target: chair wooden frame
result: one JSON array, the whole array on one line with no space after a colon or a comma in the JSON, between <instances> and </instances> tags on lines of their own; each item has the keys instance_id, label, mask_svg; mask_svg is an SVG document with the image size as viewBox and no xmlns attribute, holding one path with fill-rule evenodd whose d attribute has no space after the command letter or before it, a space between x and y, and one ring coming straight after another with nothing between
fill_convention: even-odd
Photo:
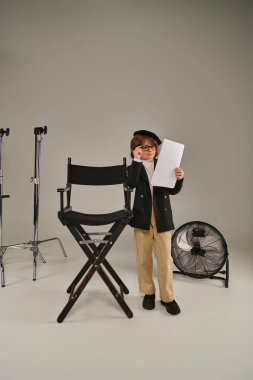
<instances>
[{"instance_id":1,"label":"chair wooden frame","mask_svg":"<svg viewBox=\"0 0 253 380\"><path fill-rule=\"evenodd\" d=\"M65 318L95 273L97 272L129 319L134 315L124 299L124 294L128 294L129 290L109 263L106 257L123 230L132 218L131 201L131 190L127 185L127 176L126 159L123 157L123 165L104 167L103 168L72 165L71 158L68 158L68 168L67 183L66 187L57 189L60 194L60 210L57 215L62 224L66 226L88 259L85 264L68 287L67 291L70 295L67 303L57 318L57 322L61 323ZM122 183L123 185L125 204L123 209L109 214L84 214L73 211L70 205L71 199L71 188L73 184L99 186ZM113 224L108 232L95 232L89 233L83 227L83 225L101 226L106 224ZM105 235L102 239L94 238L90 238L93 236ZM111 278L115 281L119 288L116 288ZM64 192L66 195L66 207L64 201Z\"/></svg>"}]
</instances>

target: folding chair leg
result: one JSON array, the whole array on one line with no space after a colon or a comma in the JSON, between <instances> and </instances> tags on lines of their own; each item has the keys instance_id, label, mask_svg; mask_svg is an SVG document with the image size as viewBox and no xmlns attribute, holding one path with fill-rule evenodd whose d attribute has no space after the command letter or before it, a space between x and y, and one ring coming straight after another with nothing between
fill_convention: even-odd
<instances>
[{"instance_id":1,"label":"folding chair leg","mask_svg":"<svg viewBox=\"0 0 253 380\"><path fill-rule=\"evenodd\" d=\"M68 302L58 317L57 320L58 323L62 323L66 316L69 312L77 300L78 298L78 296L72 296L69 300Z\"/></svg>"},{"instance_id":2,"label":"folding chair leg","mask_svg":"<svg viewBox=\"0 0 253 380\"><path fill-rule=\"evenodd\" d=\"M129 290L128 289L124 283L114 270L106 259L102 263L104 266L108 271L114 279L117 284L119 285L122 290L124 294L129 294Z\"/></svg>"},{"instance_id":3,"label":"folding chair leg","mask_svg":"<svg viewBox=\"0 0 253 380\"><path fill-rule=\"evenodd\" d=\"M83 268L81 270L77 275L70 285L67 290L67 293L71 293L72 291L82 278L90 267L91 266L91 262L89 261L87 261Z\"/></svg>"},{"instance_id":4,"label":"folding chair leg","mask_svg":"<svg viewBox=\"0 0 253 380\"><path fill-rule=\"evenodd\" d=\"M131 310L127 304L124 300L120 293L115 287L106 274L100 266L97 271L98 271L99 274L104 281L107 286L116 300L123 310L128 318L132 318L133 316L133 314Z\"/></svg>"},{"instance_id":5,"label":"folding chair leg","mask_svg":"<svg viewBox=\"0 0 253 380\"><path fill-rule=\"evenodd\" d=\"M63 321L69 312L72 308L79 297L86 286L91 277L92 269L94 268L91 268L87 275L77 289L71 296L69 300L57 319L58 324L59 323L63 322ZM102 269L103 268L98 268L97 270L99 274L106 284L114 297L123 310L129 319L133 317L133 313L124 300L121 295L114 286L113 284L105 273Z\"/></svg>"},{"instance_id":6,"label":"folding chair leg","mask_svg":"<svg viewBox=\"0 0 253 380\"><path fill-rule=\"evenodd\" d=\"M84 252L87 256L89 260L78 274L68 289L71 293L69 300L58 317L57 322L61 323L72 308L79 297L92 277L97 272L103 280L118 303L126 314L128 318L132 318L133 314L121 295L102 268L102 264L106 267L110 274L120 282L121 293L123 289L123 283L119 277L109 264L105 260L106 256L119 235L126 224L121 221L114 225L113 229L114 231L114 236L109 239L105 246L103 245L98 247L94 244L88 247L86 244L81 245L80 240L85 243L85 240L83 236L84 231L81 226L75 226L71 224L67 226L74 237ZM76 290L74 290L74 286L82 277L86 273L85 277L82 280ZM128 290L125 286L125 290L128 291Z\"/></svg>"},{"instance_id":7,"label":"folding chair leg","mask_svg":"<svg viewBox=\"0 0 253 380\"><path fill-rule=\"evenodd\" d=\"M102 249L104 244L100 244L98 247L94 244L89 244L90 249L83 248L84 253L85 253L89 260L84 266L69 286L66 293L71 293L72 291L82 278L90 267L91 263L93 263L96 259L96 253ZM125 284L114 270L105 258L102 263L107 270L115 281L120 287L122 292L128 295L129 291ZM69 226L69 229L75 238L77 242L80 240L80 237L85 238L91 240L89 235L80 225L74 227L74 229ZM116 230L116 226L114 224L109 232L112 233ZM79 232L80 236L76 234L75 228ZM108 240L108 235L104 238ZM91 253L90 248L92 251Z\"/></svg>"},{"instance_id":8,"label":"folding chair leg","mask_svg":"<svg viewBox=\"0 0 253 380\"><path fill-rule=\"evenodd\" d=\"M108 287L115 299L121 307L125 313L128 318L132 318L133 317L133 313L121 295L110 281L104 272L103 273L101 276Z\"/></svg>"},{"instance_id":9,"label":"folding chair leg","mask_svg":"<svg viewBox=\"0 0 253 380\"><path fill-rule=\"evenodd\" d=\"M97 271L100 276L103 280L107 286L118 303L126 314L128 318L132 318L133 314L131 310L126 303L121 295L115 287L111 281L102 268L101 265L105 257L109 250L108 247L94 260L94 256L92 254L90 259L94 261L91 266L88 272L81 282L76 290L71 295L66 305L58 317L57 322L61 323L69 312L92 277L95 273ZM86 264L88 268L88 263L86 263ZM79 236L77 240L78 242ZM90 251L89 254L90 256Z\"/></svg>"},{"instance_id":10,"label":"folding chair leg","mask_svg":"<svg viewBox=\"0 0 253 380\"><path fill-rule=\"evenodd\" d=\"M106 259L102 263L104 266L111 275L115 281L120 287L121 288L121 292L125 294L129 294L129 290L128 289L124 283L114 270ZM91 262L89 261L87 261L83 268L81 270L77 275L70 285L67 290L67 294L68 292L70 295L71 292L79 282L85 274L90 267L91 266Z\"/></svg>"},{"instance_id":11,"label":"folding chair leg","mask_svg":"<svg viewBox=\"0 0 253 380\"><path fill-rule=\"evenodd\" d=\"M114 270L106 259L104 259L102 263L107 270L115 281L120 287L125 294L128 294L129 292L128 288L126 286L118 275ZM104 244L100 244L98 247L94 244L89 244L90 248L94 251L94 257L93 261L90 253L85 252L88 258L93 262L95 261L95 256L97 256L97 253L101 251L103 248ZM77 230L79 231L80 235L90 240L90 237L88 233L79 225L80 226L76 226ZM104 239L108 240L111 235L116 231L119 226L118 224L114 224L111 228L109 232L110 233L106 235Z\"/></svg>"}]
</instances>

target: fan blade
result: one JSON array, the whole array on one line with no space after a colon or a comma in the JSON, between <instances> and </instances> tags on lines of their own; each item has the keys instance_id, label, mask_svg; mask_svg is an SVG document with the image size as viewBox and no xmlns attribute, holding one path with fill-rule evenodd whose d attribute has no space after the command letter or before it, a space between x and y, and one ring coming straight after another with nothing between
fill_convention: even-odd
<instances>
[{"instance_id":1,"label":"fan blade","mask_svg":"<svg viewBox=\"0 0 253 380\"><path fill-rule=\"evenodd\" d=\"M187 241L186 232L188 231L183 231L182 233L177 236L176 242L179 248L180 248L185 251L189 251L193 248L192 247Z\"/></svg>"}]
</instances>

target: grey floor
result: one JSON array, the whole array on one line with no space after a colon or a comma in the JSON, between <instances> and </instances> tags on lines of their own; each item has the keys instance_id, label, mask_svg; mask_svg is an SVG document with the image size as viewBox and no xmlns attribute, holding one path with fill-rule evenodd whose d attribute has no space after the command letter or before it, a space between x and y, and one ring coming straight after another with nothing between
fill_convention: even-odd
<instances>
[{"instance_id":1,"label":"grey floor","mask_svg":"<svg viewBox=\"0 0 253 380\"><path fill-rule=\"evenodd\" d=\"M129 286L130 292L126 299L134 314L134 318L128 319L119 307L100 278L96 275L63 323L58 325L56 319L67 300L65 289L86 259L73 242L65 240L64 244L69 256L66 260L63 256L56 241L40 246L47 263L38 265L38 281L32 282L32 257L28 250L9 250L5 256L6 287L1 289L0 335L1 351L0 380L35 380L123 379L158 379L189 380L210 379L253 380L253 309L252 292L253 288L252 263L249 252L238 248L230 249L231 282L227 290L220 280L199 280L175 274L174 284L176 297L183 311L179 316L168 315L157 299L156 308L152 311L143 310L141 306L142 298L138 291L133 254L126 249L118 255L119 245L109 255L109 260Z\"/></svg>"}]
</instances>

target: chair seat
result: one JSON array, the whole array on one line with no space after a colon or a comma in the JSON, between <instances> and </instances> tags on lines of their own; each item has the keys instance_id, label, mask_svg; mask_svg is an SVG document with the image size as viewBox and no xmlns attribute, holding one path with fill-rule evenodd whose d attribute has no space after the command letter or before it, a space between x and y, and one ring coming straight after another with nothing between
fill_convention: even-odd
<instances>
[{"instance_id":1,"label":"chair seat","mask_svg":"<svg viewBox=\"0 0 253 380\"><path fill-rule=\"evenodd\" d=\"M130 218L134 215L132 215L132 211L127 211L124 209L112 213L102 214L86 214L70 210L71 211L64 212L64 210L58 212L58 216L61 221L64 225L71 223L75 225L78 224L85 225L89 225L93 226L110 224L122 219L127 218L131 219Z\"/></svg>"}]
</instances>

